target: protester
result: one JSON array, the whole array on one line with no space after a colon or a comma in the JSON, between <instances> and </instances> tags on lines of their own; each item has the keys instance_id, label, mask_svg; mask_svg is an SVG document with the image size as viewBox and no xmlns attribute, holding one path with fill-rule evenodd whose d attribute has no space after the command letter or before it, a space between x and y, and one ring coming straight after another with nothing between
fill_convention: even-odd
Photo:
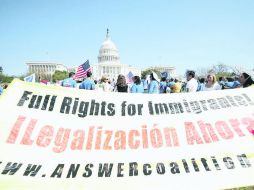
<instances>
[{"instance_id":1,"label":"protester","mask_svg":"<svg viewBox=\"0 0 254 190\"><path fill-rule=\"evenodd\" d=\"M114 87L115 89L116 83L116 82L114 78L113 78L111 82L110 83L112 91L113 91Z\"/></svg>"},{"instance_id":2,"label":"protester","mask_svg":"<svg viewBox=\"0 0 254 190\"><path fill-rule=\"evenodd\" d=\"M227 81L225 77L224 76L220 76L222 77L219 77L219 83L221 87L222 91L224 89L226 81Z\"/></svg>"},{"instance_id":3,"label":"protester","mask_svg":"<svg viewBox=\"0 0 254 190\"><path fill-rule=\"evenodd\" d=\"M244 72L242 73L241 74L239 78L239 81L241 84L243 88L245 88L250 86L254 86L254 82L250 75Z\"/></svg>"},{"instance_id":4,"label":"protester","mask_svg":"<svg viewBox=\"0 0 254 190\"><path fill-rule=\"evenodd\" d=\"M159 92L159 80L158 75L154 72L153 71L150 75L150 82L148 86L148 93L151 94L158 94Z\"/></svg>"},{"instance_id":5,"label":"protester","mask_svg":"<svg viewBox=\"0 0 254 190\"><path fill-rule=\"evenodd\" d=\"M77 85L76 81L74 79L75 73L74 72L70 72L69 74L69 78L64 79L62 82L61 86L66 87L68 87L75 88Z\"/></svg>"},{"instance_id":6,"label":"protester","mask_svg":"<svg viewBox=\"0 0 254 190\"><path fill-rule=\"evenodd\" d=\"M213 74L209 74L208 73L206 82L205 84L201 90L204 91L220 90L221 90L221 86L219 84L216 79L216 76Z\"/></svg>"},{"instance_id":7,"label":"protester","mask_svg":"<svg viewBox=\"0 0 254 190\"><path fill-rule=\"evenodd\" d=\"M234 79L235 78L229 77L225 78L228 80L225 82L224 89L229 89L240 88L241 86L241 85L239 81Z\"/></svg>"},{"instance_id":8,"label":"protester","mask_svg":"<svg viewBox=\"0 0 254 190\"><path fill-rule=\"evenodd\" d=\"M172 89L175 84L175 82L173 78L170 78L169 80L168 78L167 85L166 93L173 93L172 90Z\"/></svg>"},{"instance_id":9,"label":"protester","mask_svg":"<svg viewBox=\"0 0 254 190\"><path fill-rule=\"evenodd\" d=\"M90 77L92 76L92 72L88 71L87 74L87 78L80 84L79 89L92 90L96 89L95 88L95 85L94 80Z\"/></svg>"},{"instance_id":10,"label":"protester","mask_svg":"<svg viewBox=\"0 0 254 190\"><path fill-rule=\"evenodd\" d=\"M203 78L199 78L198 81L198 86L197 91L203 91L203 90L205 86L205 78L201 77Z\"/></svg>"},{"instance_id":11,"label":"protester","mask_svg":"<svg viewBox=\"0 0 254 190\"><path fill-rule=\"evenodd\" d=\"M195 72L193 71L187 71L186 75L187 81L186 87L185 88L185 92L196 92L198 87L198 83L196 79L194 78L195 76Z\"/></svg>"},{"instance_id":12,"label":"protester","mask_svg":"<svg viewBox=\"0 0 254 190\"><path fill-rule=\"evenodd\" d=\"M105 92L111 92L112 90L112 88L110 84L109 83L109 78L106 76L102 76L101 81L99 85L99 88L103 88L101 89Z\"/></svg>"},{"instance_id":13,"label":"protester","mask_svg":"<svg viewBox=\"0 0 254 190\"><path fill-rule=\"evenodd\" d=\"M124 75L120 74L119 76L118 74L118 78L116 84L116 91L119 92L128 92L128 86L126 82L126 79Z\"/></svg>"},{"instance_id":14,"label":"protester","mask_svg":"<svg viewBox=\"0 0 254 190\"><path fill-rule=\"evenodd\" d=\"M142 84L141 81L140 77L138 76L134 76L133 78L133 82L134 82L130 90L131 93L144 93L144 89Z\"/></svg>"},{"instance_id":15,"label":"protester","mask_svg":"<svg viewBox=\"0 0 254 190\"><path fill-rule=\"evenodd\" d=\"M0 84L0 96L2 94L4 90Z\"/></svg>"},{"instance_id":16,"label":"protester","mask_svg":"<svg viewBox=\"0 0 254 190\"><path fill-rule=\"evenodd\" d=\"M144 89L144 93L147 93L148 91L148 86L150 82L150 76L148 75L143 79L142 80L142 81Z\"/></svg>"},{"instance_id":17,"label":"protester","mask_svg":"<svg viewBox=\"0 0 254 190\"><path fill-rule=\"evenodd\" d=\"M170 78L169 80L168 78L167 86L171 88L175 83L174 78Z\"/></svg>"},{"instance_id":18,"label":"protester","mask_svg":"<svg viewBox=\"0 0 254 190\"><path fill-rule=\"evenodd\" d=\"M159 87L160 93L166 93L167 86L166 77L162 77L160 83L159 82Z\"/></svg>"},{"instance_id":19,"label":"protester","mask_svg":"<svg viewBox=\"0 0 254 190\"><path fill-rule=\"evenodd\" d=\"M181 91L181 84L176 78L174 81L174 85L173 83L170 88L171 89L171 93L180 93Z\"/></svg>"}]
</instances>

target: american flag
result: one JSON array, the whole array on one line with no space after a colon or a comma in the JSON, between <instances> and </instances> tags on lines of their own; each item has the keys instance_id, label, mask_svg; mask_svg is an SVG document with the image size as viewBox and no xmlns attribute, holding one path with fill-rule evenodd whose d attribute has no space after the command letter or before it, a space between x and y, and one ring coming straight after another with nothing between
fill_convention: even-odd
<instances>
[{"instance_id":1,"label":"american flag","mask_svg":"<svg viewBox=\"0 0 254 190\"><path fill-rule=\"evenodd\" d=\"M79 66L75 75L76 80L77 79L80 79L86 77L88 71L91 71L91 66L90 68L89 60L86 61L86 62Z\"/></svg>"}]
</instances>

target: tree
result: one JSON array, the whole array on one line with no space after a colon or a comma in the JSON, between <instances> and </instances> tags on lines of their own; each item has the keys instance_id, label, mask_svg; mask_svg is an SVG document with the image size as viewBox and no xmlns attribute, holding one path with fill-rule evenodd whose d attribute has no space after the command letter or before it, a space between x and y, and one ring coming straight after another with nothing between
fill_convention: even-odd
<instances>
[{"instance_id":1,"label":"tree","mask_svg":"<svg viewBox=\"0 0 254 190\"><path fill-rule=\"evenodd\" d=\"M216 73L214 74L223 73L229 73L231 72L232 74L232 68L229 66L221 62L217 62L219 63L217 65L213 65L212 69L211 67L211 72Z\"/></svg>"},{"instance_id":2,"label":"tree","mask_svg":"<svg viewBox=\"0 0 254 190\"><path fill-rule=\"evenodd\" d=\"M231 77L237 74L236 70L238 70L233 68L232 67L225 64L221 62L218 62L218 64L212 66L207 68L199 68L196 73L196 74L198 77L202 77L206 78L207 75L211 73L215 74L215 75L218 81L219 77Z\"/></svg>"},{"instance_id":3,"label":"tree","mask_svg":"<svg viewBox=\"0 0 254 190\"><path fill-rule=\"evenodd\" d=\"M198 68L195 73L196 76L200 78L206 78L206 77L210 71L212 69L210 68Z\"/></svg>"},{"instance_id":4,"label":"tree","mask_svg":"<svg viewBox=\"0 0 254 190\"><path fill-rule=\"evenodd\" d=\"M3 73L3 69L1 65L0 68L0 73Z\"/></svg>"},{"instance_id":5,"label":"tree","mask_svg":"<svg viewBox=\"0 0 254 190\"><path fill-rule=\"evenodd\" d=\"M0 73L0 82L3 83L9 83L15 78L7 75L3 75L5 74Z\"/></svg>"},{"instance_id":6,"label":"tree","mask_svg":"<svg viewBox=\"0 0 254 190\"><path fill-rule=\"evenodd\" d=\"M55 71L55 72L52 77L53 78L53 82L55 82L61 80L62 80L68 77L68 72L66 71L57 71L59 70Z\"/></svg>"}]
</instances>

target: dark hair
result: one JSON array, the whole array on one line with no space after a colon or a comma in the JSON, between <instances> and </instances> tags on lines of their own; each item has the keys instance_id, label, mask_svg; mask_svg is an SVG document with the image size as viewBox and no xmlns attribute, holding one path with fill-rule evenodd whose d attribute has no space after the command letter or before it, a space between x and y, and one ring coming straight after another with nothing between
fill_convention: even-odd
<instances>
[{"instance_id":1,"label":"dark hair","mask_svg":"<svg viewBox=\"0 0 254 190\"><path fill-rule=\"evenodd\" d=\"M128 92L128 85L127 84L124 86L117 85L117 91L120 92Z\"/></svg>"},{"instance_id":2,"label":"dark hair","mask_svg":"<svg viewBox=\"0 0 254 190\"><path fill-rule=\"evenodd\" d=\"M150 74L151 80L156 80L154 77L153 73Z\"/></svg>"},{"instance_id":3,"label":"dark hair","mask_svg":"<svg viewBox=\"0 0 254 190\"><path fill-rule=\"evenodd\" d=\"M71 77L75 75L75 73L74 72L70 72L69 75L69 77Z\"/></svg>"},{"instance_id":4,"label":"dark hair","mask_svg":"<svg viewBox=\"0 0 254 190\"><path fill-rule=\"evenodd\" d=\"M193 79L195 76L195 71L190 70L190 71L187 72L188 77L189 76L192 76Z\"/></svg>"},{"instance_id":5,"label":"dark hair","mask_svg":"<svg viewBox=\"0 0 254 190\"><path fill-rule=\"evenodd\" d=\"M92 76L92 72L88 71L87 73L87 77L91 77Z\"/></svg>"},{"instance_id":6,"label":"dark hair","mask_svg":"<svg viewBox=\"0 0 254 190\"><path fill-rule=\"evenodd\" d=\"M138 85L141 83L141 80L139 76L134 76L133 79L134 79L134 83Z\"/></svg>"},{"instance_id":7,"label":"dark hair","mask_svg":"<svg viewBox=\"0 0 254 190\"><path fill-rule=\"evenodd\" d=\"M226 78L228 82L233 82L235 80L231 77L228 77Z\"/></svg>"},{"instance_id":8,"label":"dark hair","mask_svg":"<svg viewBox=\"0 0 254 190\"><path fill-rule=\"evenodd\" d=\"M166 81L166 77L162 77L161 80L162 81Z\"/></svg>"},{"instance_id":9,"label":"dark hair","mask_svg":"<svg viewBox=\"0 0 254 190\"><path fill-rule=\"evenodd\" d=\"M244 82L243 87L244 88L252 85L253 83L254 85L254 82L249 74L248 74L244 72L243 71L242 75L246 81Z\"/></svg>"},{"instance_id":10,"label":"dark hair","mask_svg":"<svg viewBox=\"0 0 254 190\"><path fill-rule=\"evenodd\" d=\"M118 74L118 77L116 85L119 86L127 86L126 79L124 75L120 74L119 76Z\"/></svg>"},{"instance_id":11,"label":"dark hair","mask_svg":"<svg viewBox=\"0 0 254 190\"><path fill-rule=\"evenodd\" d=\"M200 84L201 83L204 83L205 81L205 77L204 79L203 77L199 79Z\"/></svg>"},{"instance_id":12,"label":"dark hair","mask_svg":"<svg viewBox=\"0 0 254 190\"><path fill-rule=\"evenodd\" d=\"M221 75L219 78L219 81L223 80L223 77Z\"/></svg>"},{"instance_id":13,"label":"dark hair","mask_svg":"<svg viewBox=\"0 0 254 190\"><path fill-rule=\"evenodd\" d=\"M116 82L117 91L120 92L127 92L128 90L128 86L126 82L126 79L124 75L120 74L119 76L118 74L117 84Z\"/></svg>"}]
</instances>

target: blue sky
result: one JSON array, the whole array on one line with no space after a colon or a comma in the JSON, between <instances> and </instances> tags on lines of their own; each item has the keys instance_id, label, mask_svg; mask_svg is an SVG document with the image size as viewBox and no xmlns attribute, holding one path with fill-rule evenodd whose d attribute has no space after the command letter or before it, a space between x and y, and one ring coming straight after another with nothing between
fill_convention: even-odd
<instances>
[{"instance_id":1,"label":"blue sky","mask_svg":"<svg viewBox=\"0 0 254 190\"><path fill-rule=\"evenodd\" d=\"M248 69L254 69L254 0L108 0L104 1L96 0L0 0L0 64L6 74L11 75L25 74L27 70L26 62L33 61L44 61L61 63L67 66L78 66L89 58L91 64L96 63L100 47L105 38L107 28L109 28L111 39L119 49L121 62L127 64L143 68L151 66L174 66L179 74L183 74L186 69L194 69L210 67L220 62L231 66L240 65Z\"/></svg>"}]
</instances>

